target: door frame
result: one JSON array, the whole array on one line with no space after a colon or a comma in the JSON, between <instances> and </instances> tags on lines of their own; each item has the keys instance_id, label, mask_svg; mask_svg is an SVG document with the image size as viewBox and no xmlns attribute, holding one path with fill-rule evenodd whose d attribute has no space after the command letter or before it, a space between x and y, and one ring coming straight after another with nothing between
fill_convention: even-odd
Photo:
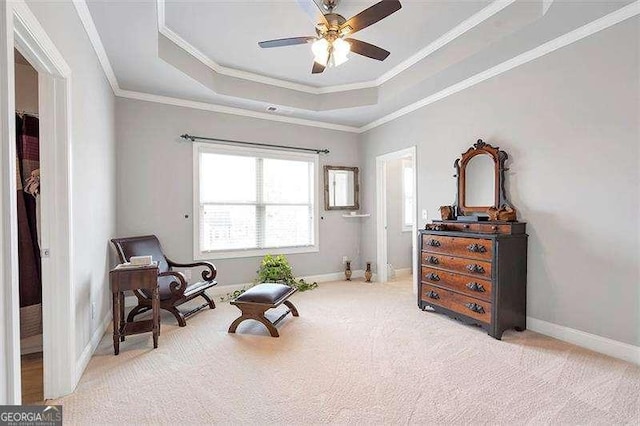
<instances>
[{"instance_id":1,"label":"door frame","mask_svg":"<svg viewBox=\"0 0 640 426\"><path fill-rule=\"evenodd\" d=\"M386 197L387 193L386 184L386 166L388 161L409 157L414 173L414 180L413 193L414 203L412 237L412 253L416 253L417 243L417 183L417 148L414 144L414 146L385 154L376 157L376 260L377 268L376 281L383 283L388 281L388 271L386 267L388 260L387 233L386 228L387 218ZM415 256L412 256L412 266L413 288L415 294L417 294L417 287L418 279L417 275L418 267Z\"/></svg>"},{"instance_id":2,"label":"door frame","mask_svg":"<svg viewBox=\"0 0 640 426\"><path fill-rule=\"evenodd\" d=\"M0 3L0 75L0 158L2 169L0 180L0 207L3 213L0 232L0 275L2 279L2 290L0 340L0 401L5 404L21 404L20 338L17 237L16 178L14 47L24 56L38 72L40 131L41 205L41 226L44 394L45 398L54 398L72 392L76 383L75 318L74 287L72 277L72 247L73 237L71 199L71 74L70 68L27 5L23 0Z\"/></svg>"}]
</instances>

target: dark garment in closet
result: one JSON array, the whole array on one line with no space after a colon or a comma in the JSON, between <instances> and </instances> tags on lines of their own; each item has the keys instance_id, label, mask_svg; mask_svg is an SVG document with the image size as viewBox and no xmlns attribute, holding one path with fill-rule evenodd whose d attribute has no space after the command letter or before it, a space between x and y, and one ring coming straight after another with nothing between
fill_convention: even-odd
<instances>
[{"instance_id":1,"label":"dark garment in closet","mask_svg":"<svg viewBox=\"0 0 640 426\"><path fill-rule=\"evenodd\" d=\"M18 236L19 280L19 291L20 307L28 306L41 303L42 297L41 270L41 263L37 232L36 199L33 195L27 193L23 190L25 182L31 177L32 171L39 171L39 118L24 114L23 116L16 114L17 196Z\"/></svg>"}]
</instances>

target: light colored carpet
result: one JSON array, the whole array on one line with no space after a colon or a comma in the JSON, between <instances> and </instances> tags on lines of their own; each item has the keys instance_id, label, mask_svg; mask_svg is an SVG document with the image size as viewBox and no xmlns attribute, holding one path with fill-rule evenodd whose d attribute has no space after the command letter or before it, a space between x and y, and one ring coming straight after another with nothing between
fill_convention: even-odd
<instances>
[{"instance_id":1,"label":"light colored carpet","mask_svg":"<svg viewBox=\"0 0 640 426\"><path fill-rule=\"evenodd\" d=\"M225 302L190 319L186 328L179 329L172 318L164 316L159 349L152 349L150 334L128 337L118 357L113 356L111 334L106 334L74 394L54 402L63 404L65 422L85 424L106 423L146 423L201 424L205 423L294 424L340 423L537 424L637 424L640 419L640 367L601 355L529 331L505 333L503 341L494 340L477 328L466 326L438 314L419 311L409 283L374 284L338 282L321 284L317 290L296 294L292 300L300 310L300 318L287 317L279 326L281 338L269 338L262 325L248 321L241 324L236 335L227 334L227 327L240 311Z\"/></svg>"}]
</instances>

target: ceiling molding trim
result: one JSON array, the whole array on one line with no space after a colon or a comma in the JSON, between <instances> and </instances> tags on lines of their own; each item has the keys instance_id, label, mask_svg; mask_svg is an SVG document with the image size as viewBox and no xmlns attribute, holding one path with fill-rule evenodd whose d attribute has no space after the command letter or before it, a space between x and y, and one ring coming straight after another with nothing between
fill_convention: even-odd
<instances>
[{"instance_id":1,"label":"ceiling molding trim","mask_svg":"<svg viewBox=\"0 0 640 426\"><path fill-rule=\"evenodd\" d=\"M117 96L119 97L156 103L208 111L254 118L286 123L327 129L355 133L360 133L360 129L356 127L299 118L274 115L267 113L203 102L182 99L152 94L126 90L120 90Z\"/></svg>"},{"instance_id":2,"label":"ceiling molding trim","mask_svg":"<svg viewBox=\"0 0 640 426\"><path fill-rule=\"evenodd\" d=\"M640 14L640 0L639 0L561 36L475 75L427 97L415 102L359 128L360 132L365 132L431 104L446 97L464 90L484 81L541 57L619 23L625 20Z\"/></svg>"},{"instance_id":3,"label":"ceiling molding trim","mask_svg":"<svg viewBox=\"0 0 640 426\"><path fill-rule=\"evenodd\" d=\"M157 8L158 31L214 71L224 75L313 94L323 94L370 88L378 87L396 76L483 22L515 2L517 0L496 0L455 27L428 45L375 80L370 81L323 87L317 87L266 76L223 66L218 64L167 26L166 21L165 0L157 0Z\"/></svg>"},{"instance_id":4,"label":"ceiling molding trim","mask_svg":"<svg viewBox=\"0 0 640 426\"><path fill-rule=\"evenodd\" d=\"M640 0L634 2L590 23L517 56L422 99L360 127L356 127L326 122L290 117L279 116L261 112L225 106L120 89L85 0L73 0L74 5L109 81L116 96L126 98L223 113L294 124L355 133L362 133L389 122L475 85L582 39L640 14ZM164 23L164 10L159 9L164 0L157 0L159 25ZM511 4L513 0L498 0L477 14L480 14L497 3L506 8L505 1ZM326 86L323 91L330 90ZM497 5L494 14L498 12ZM459 25L467 23L468 20ZM348 85L333 87L344 87Z\"/></svg>"},{"instance_id":5,"label":"ceiling molding trim","mask_svg":"<svg viewBox=\"0 0 640 426\"><path fill-rule=\"evenodd\" d=\"M319 88L303 84L296 83L236 69L225 67L214 61L171 29L167 27L165 20L165 0L157 0L157 8L158 32L165 36L198 60L216 72L228 76L289 89L314 94L319 94Z\"/></svg>"},{"instance_id":6,"label":"ceiling molding trim","mask_svg":"<svg viewBox=\"0 0 640 426\"><path fill-rule=\"evenodd\" d=\"M113 70L102 42L85 0L73 0L73 3L83 25L86 33L89 38L95 52L108 81L115 95L118 95L121 89L120 88L115 74Z\"/></svg>"},{"instance_id":7,"label":"ceiling molding trim","mask_svg":"<svg viewBox=\"0 0 640 426\"><path fill-rule=\"evenodd\" d=\"M375 81L376 86L380 86L433 53L480 24L501 11L515 2L517 0L497 0L492 3L467 19L406 60L396 66L384 74Z\"/></svg>"}]
</instances>

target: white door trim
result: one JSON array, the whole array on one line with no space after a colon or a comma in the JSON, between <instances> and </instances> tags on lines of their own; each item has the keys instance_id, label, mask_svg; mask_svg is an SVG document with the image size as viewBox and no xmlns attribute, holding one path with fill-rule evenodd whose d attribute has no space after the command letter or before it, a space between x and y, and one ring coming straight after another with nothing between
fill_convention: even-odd
<instances>
[{"instance_id":1,"label":"white door trim","mask_svg":"<svg viewBox=\"0 0 640 426\"><path fill-rule=\"evenodd\" d=\"M391 160L399 159L409 157L411 162L414 173L414 180L413 195L415 202L413 214L412 245L412 253L416 253L417 243L417 152L416 145L408 148L377 156L376 160L376 267L377 277L376 281L384 283L388 280L386 264L388 263L386 221L386 163ZM414 293L417 293L417 272L418 268L416 257L412 255L412 265Z\"/></svg>"},{"instance_id":2,"label":"white door trim","mask_svg":"<svg viewBox=\"0 0 640 426\"><path fill-rule=\"evenodd\" d=\"M3 320L0 332L4 336L0 380L5 385L6 392L0 394L0 403L19 404L21 399L19 338L16 189L15 174L15 129L14 46L24 55L39 73L40 159L42 186L41 239L42 249L48 249L50 255L42 257L44 398L53 398L72 392L76 383L75 318L74 290L72 276L71 175L71 119L70 68L27 5L23 0L2 3L0 13L2 20L0 38L7 40L0 48L0 81L2 89L0 127L1 156L3 175L0 181L0 206L3 212L2 231L0 235L0 264L3 280Z\"/></svg>"}]
</instances>

